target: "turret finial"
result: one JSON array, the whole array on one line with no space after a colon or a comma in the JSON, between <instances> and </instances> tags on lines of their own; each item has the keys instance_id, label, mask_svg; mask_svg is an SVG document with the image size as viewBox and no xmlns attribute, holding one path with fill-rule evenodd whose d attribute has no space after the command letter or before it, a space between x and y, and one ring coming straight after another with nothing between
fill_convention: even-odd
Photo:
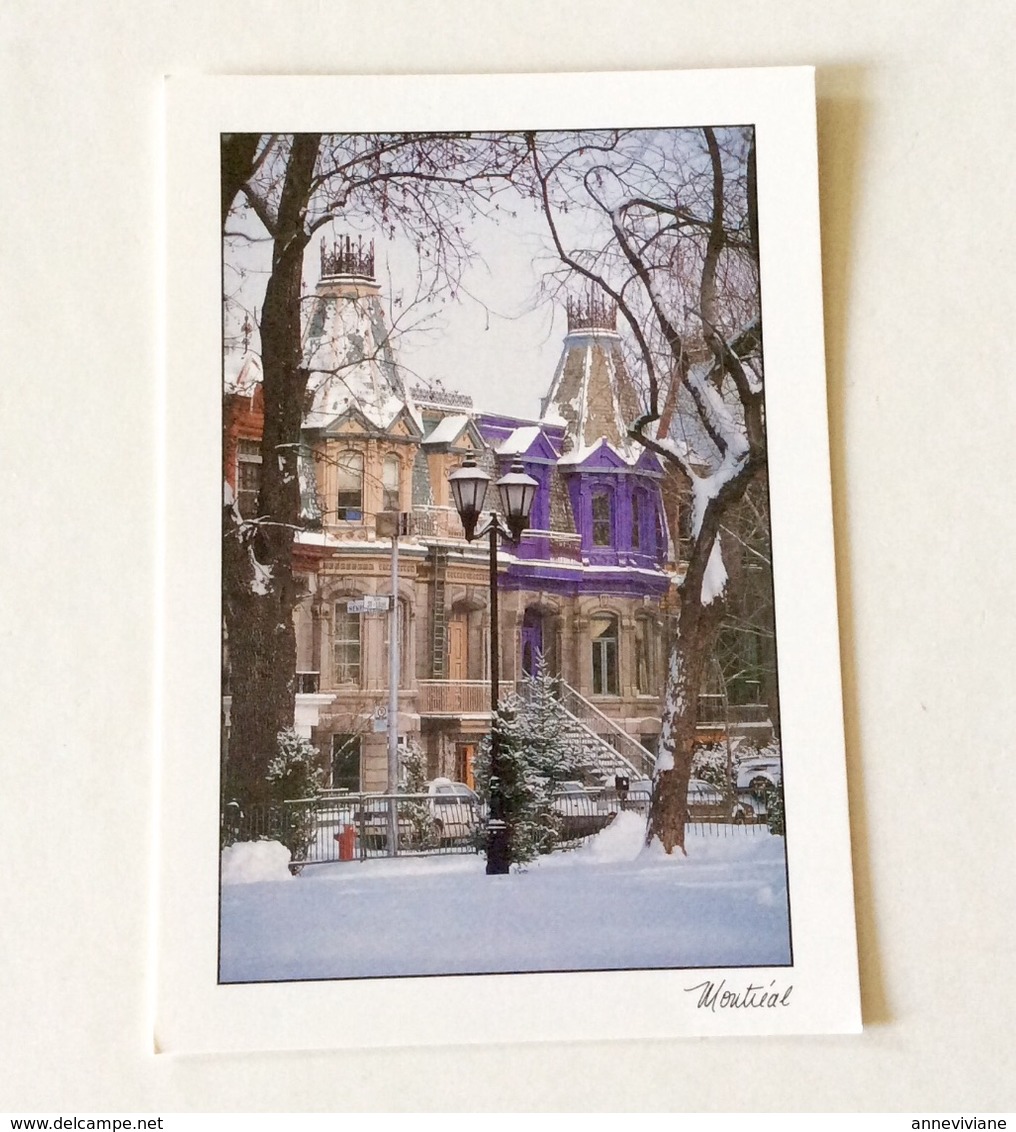
<instances>
[{"instance_id":1,"label":"turret finial","mask_svg":"<svg viewBox=\"0 0 1016 1132\"><path fill-rule=\"evenodd\" d=\"M347 235L334 241L329 251L325 238L321 237L321 277L352 276L374 280L374 242L372 238L366 246L361 235L355 242Z\"/></svg>"},{"instance_id":2,"label":"turret finial","mask_svg":"<svg viewBox=\"0 0 1016 1132\"><path fill-rule=\"evenodd\" d=\"M566 306L567 314L567 324L569 332L588 329L616 330L617 308L616 303L598 295L594 290L590 289L585 297L568 298Z\"/></svg>"}]
</instances>

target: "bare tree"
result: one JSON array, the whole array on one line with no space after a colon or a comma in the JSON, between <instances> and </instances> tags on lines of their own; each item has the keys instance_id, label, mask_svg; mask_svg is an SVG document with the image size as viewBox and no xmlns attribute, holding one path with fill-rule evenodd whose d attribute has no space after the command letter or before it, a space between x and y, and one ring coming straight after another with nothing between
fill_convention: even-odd
<instances>
[{"instance_id":1,"label":"bare tree","mask_svg":"<svg viewBox=\"0 0 1016 1132\"><path fill-rule=\"evenodd\" d=\"M303 369L300 309L303 255L309 236L306 216L322 136L309 134L294 136L288 145L277 202L272 207L244 181L248 199L257 200L261 219L272 241L272 262L261 313L261 350L264 409L263 451L280 457L263 461L257 508L258 522L245 522L232 500L225 501L223 549L223 602L230 653L232 702L226 789L230 796L257 803L267 795L267 764L274 753L277 733L292 723L295 705L295 635L293 612L298 596L292 568L293 531L301 513L294 443L299 440L306 375Z\"/></svg>"},{"instance_id":2,"label":"bare tree","mask_svg":"<svg viewBox=\"0 0 1016 1132\"><path fill-rule=\"evenodd\" d=\"M766 459L758 284L758 248L754 202L754 138L752 129L706 129L529 135L529 150L538 197L561 269L558 276L583 279L614 301L638 359L644 410L628 429L632 441L654 452L690 487L692 502L686 571L679 587L680 606L669 650L668 677L646 841L658 838L668 853L684 847L688 789L696 731L698 696L718 632L727 582L719 531Z\"/></svg>"},{"instance_id":3,"label":"bare tree","mask_svg":"<svg viewBox=\"0 0 1016 1132\"><path fill-rule=\"evenodd\" d=\"M222 141L224 243L268 240L271 258L257 326L263 375L264 423L260 485L255 518L243 518L233 500L225 500L223 532L224 614L230 661L231 722L224 788L230 796L254 803L265 798L265 770L274 752L277 733L293 723L296 657L293 611L300 595L291 560L294 534L301 527L301 503L297 463L309 381L343 380L342 372L324 374L305 363L302 347L302 275L305 249L315 231L338 219L351 229L410 239L419 250L421 279L432 295L453 295L471 251L465 225L470 215L498 209L494 196L527 168L524 148L498 135L414 134L390 135L336 135L300 134L289 136L228 136Z\"/></svg>"}]
</instances>

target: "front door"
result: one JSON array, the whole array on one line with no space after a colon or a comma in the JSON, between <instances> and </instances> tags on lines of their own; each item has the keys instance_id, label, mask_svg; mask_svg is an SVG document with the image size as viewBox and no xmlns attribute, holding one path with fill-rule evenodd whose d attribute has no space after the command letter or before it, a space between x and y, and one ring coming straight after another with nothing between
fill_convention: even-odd
<instances>
[{"instance_id":1,"label":"front door","mask_svg":"<svg viewBox=\"0 0 1016 1132\"><path fill-rule=\"evenodd\" d=\"M473 770L473 762L475 755L476 747L475 743L458 743L456 750L456 780L464 783L475 790L475 782Z\"/></svg>"},{"instance_id":2,"label":"front door","mask_svg":"<svg viewBox=\"0 0 1016 1132\"><path fill-rule=\"evenodd\" d=\"M464 681L468 679L468 625L465 617L453 615L449 623L449 654L448 669L449 679L455 681Z\"/></svg>"},{"instance_id":3,"label":"front door","mask_svg":"<svg viewBox=\"0 0 1016 1132\"><path fill-rule=\"evenodd\" d=\"M536 610L526 610L521 631L521 667L524 676L531 676L535 674L537 657L543 653L542 617Z\"/></svg>"}]
</instances>

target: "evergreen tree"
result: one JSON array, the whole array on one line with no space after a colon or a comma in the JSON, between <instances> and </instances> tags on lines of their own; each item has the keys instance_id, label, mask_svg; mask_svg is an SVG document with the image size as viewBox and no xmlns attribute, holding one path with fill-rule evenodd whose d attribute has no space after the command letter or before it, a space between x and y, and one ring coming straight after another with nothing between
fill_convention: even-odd
<instances>
[{"instance_id":1,"label":"evergreen tree","mask_svg":"<svg viewBox=\"0 0 1016 1132\"><path fill-rule=\"evenodd\" d=\"M782 787L770 786L765 790L766 818L769 831L772 835L785 836L785 814Z\"/></svg>"},{"instance_id":2,"label":"evergreen tree","mask_svg":"<svg viewBox=\"0 0 1016 1132\"><path fill-rule=\"evenodd\" d=\"M709 744L695 749L692 765L692 777L700 779L719 790L727 797L732 797L734 793L734 786L731 776L728 754L724 746L720 744Z\"/></svg>"},{"instance_id":3,"label":"evergreen tree","mask_svg":"<svg viewBox=\"0 0 1016 1132\"><path fill-rule=\"evenodd\" d=\"M426 794L426 763L424 754L417 743L408 738L400 752L400 773L399 788L401 792L413 795ZM429 848L435 846L439 839L434 828L434 815L424 800L399 802L400 817L407 818L410 824L410 838L413 846Z\"/></svg>"},{"instance_id":4,"label":"evergreen tree","mask_svg":"<svg viewBox=\"0 0 1016 1132\"><path fill-rule=\"evenodd\" d=\"M543 658L538 655L534 673L523 682L521 693L508 696L499 704L495 724L500 736L501 792L509 835L509 853L512 864L523 864L555 849L561 834L561 816L553 807L553 794L562 782L581 778L592 770L579 739L561 729L561 708L556 697L556 681L547 674ZM487 801L490 797L491 749L488 736L483 742L474 762L474 773L478 794Z\"/></svg>"},{"instance_id":5,"label":"evergreen tree","mask_svg":"<svg viewBox=\"0 0 1016 1132\"><path fill-rule=\"evenodd\" d=\"M278 732L276 753L269 764L267 772L267 793L272 806L281 808L285 816L277 838L289 848L294 861L304 860L316 831L316 799L321 787L324 772L320 762L320 754L310 741L297 733L292 727Z\"/></svg>"}]
</instances>

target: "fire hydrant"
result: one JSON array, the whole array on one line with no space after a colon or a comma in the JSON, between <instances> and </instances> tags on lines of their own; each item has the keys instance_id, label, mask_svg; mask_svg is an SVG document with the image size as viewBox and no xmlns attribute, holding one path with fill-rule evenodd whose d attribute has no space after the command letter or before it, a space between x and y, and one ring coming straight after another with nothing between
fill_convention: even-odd
<instances>
[{"instance_id":1,"label":"fire hydrant","mask_svg":"<svg viewBox=\"0 0 1016 1132\"><path fill-rule=\"evenodd\" d=\"M341 827L339 831L334 836L339 845L339 861L349 861L355 859L356 833L356 827L351 825Z\"/></svg>"}]
</instances>

